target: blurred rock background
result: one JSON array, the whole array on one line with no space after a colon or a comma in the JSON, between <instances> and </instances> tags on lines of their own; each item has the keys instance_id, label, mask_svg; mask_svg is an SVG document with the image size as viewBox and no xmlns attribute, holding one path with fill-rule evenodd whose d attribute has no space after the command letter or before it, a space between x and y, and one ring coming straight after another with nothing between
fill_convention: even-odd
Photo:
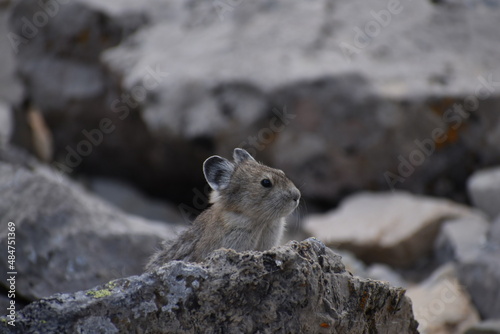
<instances>
[{"instance_id":1,"label":"blurred rock background","mask_svg":"<svg viewBox=\"0 0 500 334\"><path fill-rule=\"evenodd\" d=\"M341 253L355 275L385 280L408 289L422 333L500 333L500 235L499 230L500 166L500 2L495 0L431 1L348 1L317 0L305 2L220 0L175 2L169 1L20 0L0 2L0 223L17 222L19 294L24 303L53 293L81 290L115 278L140 272L143 264L161 238L170 238L207 206L208 191L200 167L205 158L213 154L228 156L234 147L244 147L262 162L284 170L302 191L304 200L298 213L290 219L289 239L314 235ZM0 246L5 249L6 230L1 230Z\"/></svg>"}]
</instances>

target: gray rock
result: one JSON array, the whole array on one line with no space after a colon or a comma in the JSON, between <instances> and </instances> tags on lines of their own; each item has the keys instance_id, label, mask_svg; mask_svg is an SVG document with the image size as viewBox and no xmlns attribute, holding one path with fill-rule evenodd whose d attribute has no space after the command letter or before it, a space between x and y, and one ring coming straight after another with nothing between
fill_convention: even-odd
<instances>
[{"instance_id":1,"label":"gray rock","mask_svg":"<svg viewBox=\"0 0 500 334\"><path fill-rule=\"evenodd\" d=\"M469 195L474 205L485 212L490 218L494 218L500 215L500 203L498 199L500 196L500 167L496 167L475 172L468 180L467 187Z\"/></svg>"},{"instance_id":2,"label":"gray rock","mask_svg":"<svg viewBox=\"0 0 500 334\"><path fill-rule=\"evenodd\" d=\"M0 220L4 225L12 221L15 225L16 259L15 268L17 272L16 291L28 301L48 296L57 292L72 292L88 288L108 281L114 278L141 273L147 260L162 239L168 239L175 236L175 229L168 225L125 214L119 210L104 203L84 190L72 181L19 152L10 149L0 152ZM7 249L7 229L0 230L0 249ZM1 284L6 284L4 277L9 270L5 261L0 261L0 270L2 274Z\"/></svg>"},{"instance_id":3,"label":"gray rock","mask_svg":"<svg viewBox=\"0 0 500 334\"><path fill-rule=\"evenodd\" d=\"M477 311L472 303L468 294L461 286L458 280L456 271L453 265L448 264L439 268L429 277L423 282L415 286L408 289L407 293L413 303L413 308L415 316L419 324L418 330L423 334L448 334L463 333L463 331L479 321L479 316Z\"/></svg>"},{"instance_id":4,"label":"gray rock","mask_svg":"<svg viewBox=\"0 0 500 334\"><path fill-rule=\"evenodd\" d=\"M477 324L466 330L464 334L500 334L500 320L490 320L488 321L484 321Z\"/></svg>"},{"instance_id":5,"label":"gray rock","mask_svg":"<svg viewBox=\"0 0 500 334\"><path fill-rule=\"evenodd\" d=\"M467 217L473 215L473 211L467 207L447 200L418 196L402 192L390 193L361 193L350 196L342 202L339 208L323 215L312 215L306 218L304 229L312 235L322 239L327 245L351 251L359 258L368 263L377 262L403 267L409 267L418 260L430 255L436 237L443 221L455 217Z\"/></svg>"},{"instance_id":6,"label":"gray rock","mask_svg":"<svg viewBox=\"0 0 500 334\"><path fill-rule=\"evenodd\" d=\"M229 250L217 250L205 263L192 264L176 261L170 263L152 273L115 280L93 289L72 294L59 294L33 303L18 313L16 326L12 333L71 333L75 332L126 333L222 333L368 333L417 333L417 323L413 318L410 299L405 297L403 289L391 287L381 282L354 277L346 273L339 256L332 257L326 254L324 245L317 240L309 239L300 243L292 242L284 246L263 252L247 252L239 253ZM8 328L3 319L0 323L0 330Z\"/></svg>"},{"instance_id":7,"label":"gray rock","mask_svg":"<svg viewBox=\"0 0 500 334\"><path fill-rule=\"evenodd\" d=\"M500 315L500 244L496 243L491 243L482 248L478 255L461 262L458 265L458 272L461 283L465 286L469 293L471 298L480 314L482 319L499 319Z\"/></svg>"},{"instance_id":8,"label":"gray rock","mask_svg":"<svg viewBox=\"0 0 500 334\"><path fill-rule=\"evenodd\" d=\"M481 248L485 246L487 241L487 234L490 228L489 222L481 215L476 215L452 220L445 222L441 228L434 247L436 259L441 263L452 261L465 261L470 258L475 258L479 253Z\"/></svg>"}]
</instances>

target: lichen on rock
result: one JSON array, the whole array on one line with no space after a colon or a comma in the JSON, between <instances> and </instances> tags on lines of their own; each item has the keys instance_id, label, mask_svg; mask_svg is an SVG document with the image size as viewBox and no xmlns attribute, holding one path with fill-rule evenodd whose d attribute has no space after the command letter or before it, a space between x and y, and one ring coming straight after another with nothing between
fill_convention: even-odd
<instances>
[{"instance_id":1,"label":"lichen on rock","mask_svg":"<svg viewBox=\"0 0 500 334\"><path fill-rule=\"evenodd\" d=\"M401 333L417 333L417 323L414 319L410 301L402 288L394 288L383 282L355 277L345 270L340 257L327 248L317 239L311 238L301 242L293 241L285 245L263 252L239 252L223 249L214 252L205 262L196 264L179 261L173 261L151 273L120 279L91 290L69 294L58 294L33 303L19 312L14 333L70 333L83 330L91 324L102 333L201 333ZM6 329L8 325L0 324L0 331ZM42 325L40 319L46 320Z\"/></svg>"}]
</instances>

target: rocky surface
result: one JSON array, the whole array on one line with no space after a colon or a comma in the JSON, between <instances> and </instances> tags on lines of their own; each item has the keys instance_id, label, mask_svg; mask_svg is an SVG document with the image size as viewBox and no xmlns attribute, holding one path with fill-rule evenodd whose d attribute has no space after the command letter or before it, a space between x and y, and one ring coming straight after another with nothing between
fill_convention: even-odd
<instances>
[{"instance_id":1,"label":"rocky surface","mask_svg":"<svg viewBox=\"0 0 500 334\"><path fill-rule=\"evenodd\" d=\"M268 164L284 169L299 183L305 196L325 203L336 203L346 193L361 189L405 189L465 200L464 181L472 169L498 162L499 114L491 111L498 109L500 92L499 74L495 65L500 37L493 28L500 18L500 11L485 1L475 5L426 1L402 2L321 0L313 3L256 1L251 3L190 1L182 4L149 0L139 5L131 1L76 1L60 3L56 9L42 8L34 1L18 1L11 12L10 33L20 37L13 46L27 101L40 109L55 138L54 155L60 168L70 173L77 171L126 178L152 193L163 195L179 202L191 200L193 187L203 187L202 175L195 167L210 153L225 155L238 145L246 148ZM112 119L113 132L104 134L88 155L74 156L81 142L88 140L83 131L99 130L102 118ZM51 16L47 23L30 31L31 18L40 11ZM173 192L161 184L171 184L182 190Z\"/></svg>"},{"instance_id":2,"label":"rocky surface","mask_svg":"<svg viewBox=\"0 0 500 334\"><path fill-rule=\"evenodd\" d=\"M500 75L498 62L500 7L493 1L349 1L319 0L314 2L230 1L141 1L111 0L37 1L1 1L0 10L0 84L0 220L18 223L19 255L18 299L20 303L52 294L87 289L115 278L140 273L143 263L159 239L171 237L172 228L119 212L52 170L8 147L10 138L59 171L71 175L90 174L89 189L130 212L169 222L179 219L150 195L171 199L173 207L184 204L191 219L207 205L207 194L200 165L211 154L227 155L236 146L244 147L266 164L283 169L300 188L305 200L304 213L342 205L327 215L306 218L307 231L331 245L352 251L345 264L355 275L388 281L397 286L411 287L414 310L428 334L450 334L464 330L484 332L489 328L471 322L499 318L500 235L498 166L500 162ZM78 305L76 331L100 328L106 333L130 324L103 317L101 310L129 300L126 292L138 299L139 308L127 307L131 319L147 322L154 309L172 302L167 294L194 288L190 281L182 279L168 292L157 285L171 281L170 273L193 271L190 277L213 277L209 267L177 263L152 276L130 277L92 291L53 297L30 307L32 318L25 317L22 324L37 326L31 319L56 309L60 317L69 316L56 303ZM405 190L473 204L483 214L447 200L399 193L346 196L360 190ZM152 304L125 287L126 283L168 296ZM228 313L246 329L252 317L271 318L263 313ZM457 276L464 289L457 289L456 302L446 303L449 285ZM289 230L296 236L304 235L298 215L292 218ZM141 189L141 195L125 185L95 177L121 178ZM231 261L244 260L230 252L211 261L226 259L227 268L234 268ZM189 299L173 312L188 312L199 300ZM357 280L366 292L381 286L379 282ZM294 324L303 320L285 312L278 315ZM327 332L346 323L340 314L341 321L320 329ZM225 276L216 284L237 286ZM349 308L350 298L331 304ZM425 316L437 313L444 302L443 318ZM38 318L57 327L57 318ZM322 301L314 300L304 307L311 310ZM0 247L4 247L5 231L0 231ZM90 309L98 313L93 317L82 315ZM362 296L359 306L372 301ZM331 316L327 306L321 315Z\"/></svg>"},{"instance_id":3,"label":"rocky surface","mask_svg":"<svg viewBox=\"0 0 500 334\"><path fill-rule=\"evenodd\" d=\"M72 292L89 288L116 278L141 273L147 260L162 239L168 239L175 236L175 229L166 224L150 221L124 213L89 194L72 181L14 149L0 150L0 220L4 225L11 221L15 223L16 233L16 267L17 275L16 286L18 295L27 301L49 296L57 292ZM7 249L7 228L0 230L0 249ZM0 270L4 276L8 271L6 261L0 261ZM6 278L2 276L1 285L6 284Z\"/></svg>"},{"instance_id":4,"label":"rocky surface","mask_svg":"<svg viewBox=\"0 0 500 334\"><path fill-rule=\"evenodd\" d=\"M311 215L306 219L304 229L314 236L319 236L328 245L349 250L361 259L367 262L381 262L396 266L405 267L411 266L417 260L427 256L432 252L434 241L439 232L442 223L447 219L460 217L473 216L473 211L467 207L444 200L412 195L404 192L395 192L391 193L360 193L347 198L338 209L322 215Z\"/></svg>"},{"instance_id":5,"label":"rocky surface","mask_svg":"<svg viewBox=\"0 0 500 334\"><path fill-rule=\"evenodd\" d=\"M418 331L423 334L434 333L462 333L468 328L478 322L480 318L466 290L462 288L458 280L456 271L453 265L449 264L438 269L427 279L417 286L409 288L407 292L413 303L413 308L415 316L419 323Z\"/></svg>"},{"instance_id":6,"label":"rocky surface","mask_svg":"<svg viewBox=\"0 0 500 334\"><path fill-rule=\"evenodd\" d=\"M404 290L391 287L383 283L351 276L345 270L339 256L327 254L322 243L312 238L300 243L295 242L264 252L250 252L238 253L226 250L217 251L203 264L191 264L175 261L152 273L115 280L93 289L72 294L59 294L32 304L18 313L16 326L12 333L75 333L97 332L104 333L170 333L174 332L233 333L300 333L417 333L409 299L404 294ZM8 325L0 320L0 327L5 331Z\"/></svg>"}]
</instances>

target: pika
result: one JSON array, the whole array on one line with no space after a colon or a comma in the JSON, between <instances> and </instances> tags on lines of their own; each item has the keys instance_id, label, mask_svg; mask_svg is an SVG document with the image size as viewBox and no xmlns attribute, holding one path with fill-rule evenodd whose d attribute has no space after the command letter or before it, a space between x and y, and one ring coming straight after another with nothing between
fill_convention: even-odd
<instances>
[{"instance_id":1,"label":"pika","mask_svg":"<svg viewBox=\"0 0 500 334\"><path fill-rule=\"evenodd\" d=\"M258 162L244 149L236 148L233 153L233 162L219 156L212 156L205 160L203 167L204 176L212 190L210 197L211 206L200 214L189 228L174 241L162 244L162 249L153 255L146 267L146 271L150 271L172 260L181 260L191 262L201 262L210 252L221 248L232 249L236 251L256 250L261 251L277 246L284 232L285 218L298 206L301 194L295 186L285 175L283 171L266 166Z\"/></svg>"}]
</instances>

